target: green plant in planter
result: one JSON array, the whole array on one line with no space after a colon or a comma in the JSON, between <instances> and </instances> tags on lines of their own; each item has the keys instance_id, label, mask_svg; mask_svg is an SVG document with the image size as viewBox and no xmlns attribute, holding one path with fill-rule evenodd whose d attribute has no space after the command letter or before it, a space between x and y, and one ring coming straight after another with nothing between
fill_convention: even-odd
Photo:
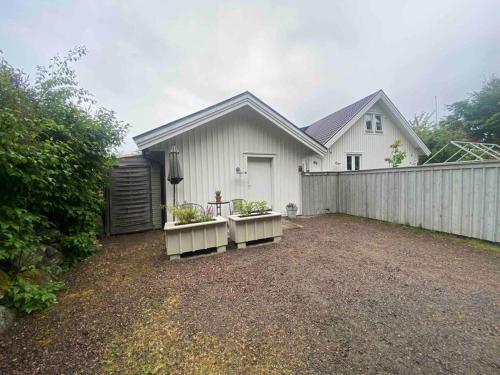
<instances>
[{"instance_id":1,"label":"green plant in planter","mask_svg":"<svg viewBox=\"0 0 500 375\"><path fill-rule=\"evenodd\" d=\"M268 204L266 201L262 200L263 201L251 201L243 202L245 201L240 201L235 204L235 206L237 210L240 214L240 216L249 216L256 213L261 215L266 213L269 209L268 208Z\"/></svg>"},{"instance_id":2,"label":"green plant in planter","mask_svg":"<svg viewBox=\"0 0 500 375\"><path fill-rule=\"evenodd\" d=\"M262 215L263 214L267 213L268 209L268 204L266 201L262 200L258 201L256 201L254 205L254 213L255 211Z\"/></svg>"},{"instance_id":3,"label":"green plant in planter","mask_svg":"<svg viewBox=\"0 0 500 375\"><path fill-rule=\"evenodd\" d=\"M195 209L197 208L191 207L174 206L169 208L170 213L176 218L181 225L193 223L198 221L199 216L199 212Z\"/></svg>"},{"instance_id":4,"label":"green plant in planter","mask_svg":"<svg viewBox=\"0 0 500 375\"><path fill-rule=\"evenodd\" d=\"M206 222L216 220L212 217L214 216L213 207L214 206L208 205L205 210L205 213L200 215L199 216L198 221L201 222Z\"/></svg>"},{"instance_id":5,"label":"green plant in planter","mask_svg":"<svg viewBox=\"0 0 500 375\"><path fill-rule=\"evenodd\" d=\"M247 216L251 214L252 212L253 206L253 202L251 201L239 201L235 203L235 207L238 212L239 212L240 216Z\"/></svg>"},{"instance_id":6,"label":"green plant in planter","mask_svg":"<svg viewBox=\"0 0 500 375\"><path fill-rule=\"evenodd\" d=\"M195 207L187 206L174 206L169 208L170 213L175 217L179 225L191 224L194 223L212 221L214 220L213 215L213 208L207 208L206 213L200 213Z\"/></svg>"}]
</instances>

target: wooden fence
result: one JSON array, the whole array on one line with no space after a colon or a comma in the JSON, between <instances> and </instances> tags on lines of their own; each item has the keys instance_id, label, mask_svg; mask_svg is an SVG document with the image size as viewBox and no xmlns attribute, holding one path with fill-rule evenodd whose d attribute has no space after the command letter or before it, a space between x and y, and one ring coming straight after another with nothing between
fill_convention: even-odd
<instances>
[{"instance_id":1,"label":"wooden fence","mask_svg":"<svg viewBox=\"0 0 500 375\"><path fill-rule=\"evenodd\" d=\"M111 171L111 185L107 192L107 203L105 219L105 234L118 234L155 229L160 229L162 224L161 215L161 166L157 163L145 158L140 155L119 158L119 163Z\"/></svg>"},{"instance_id":2,"label":"wooden fence","mask_svg":"<svg viewBox=\"0 0 500 375\"><path fill-rule=\"evenodd\" d=\"M302 213L307 215L329 212L343 213L461 235L500 243L500 161L492 162L472 162L456 164L445 164L399 168L370 170L351 172L329 172L305 173L302 177Z\"/></svg>"}]
</instances>

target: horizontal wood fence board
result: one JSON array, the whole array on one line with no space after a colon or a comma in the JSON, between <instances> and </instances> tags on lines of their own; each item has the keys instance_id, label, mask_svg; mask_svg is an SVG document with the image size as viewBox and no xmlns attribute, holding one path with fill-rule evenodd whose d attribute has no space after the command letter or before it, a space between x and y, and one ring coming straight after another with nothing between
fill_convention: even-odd
<instances>
[{"instance_id":1,"label":"horizontal wood fence board","mask_svg":"<svg viewBox=\"0 0 500 375\"><path fill-rule=\"evenodd\" d=\"M116 165L110 170L111 184L107 192L106 230L107 234L120 234L161 228L161 185L162 181L161 174L161 166L158 162L148 159L141 155L121 157Z\"/></svg>"}]
</instances>

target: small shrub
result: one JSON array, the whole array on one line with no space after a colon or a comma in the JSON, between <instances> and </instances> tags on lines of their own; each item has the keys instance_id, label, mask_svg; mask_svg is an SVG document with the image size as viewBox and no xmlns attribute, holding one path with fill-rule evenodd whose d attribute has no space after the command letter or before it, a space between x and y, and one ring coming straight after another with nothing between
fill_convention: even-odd
<instances>
[{"instance_id":1,"label":"small shrub","mask_svg":"<svg viewBox=\"0 0 500 375\"><path fill-rule=\"evenodd\" d=\"M384 159L384 161L388 162L389 166L396 167L398 167L403 162L406 157L406 152L401 150L402 144L401 140L397 139L394 143L390 145L391 153L390 157Z\"/></svg>"},{"instance_id":2,"label":"small shrub","mask_svg":"<svg viewBox=\"0 0 500 375\"><path fill-rule=\"evenodd\" d=\"M96 241L96 233L92 231L87 231L65 236L61 240L61 247L63 252L65 256L65 260L66 264L71 264L76 261L81 260L86 258L96 251L98 248Z\"/></svg>"},{"instance_id":3,"label":"small shrub","mask_svg":"<svg viewBox=\"0 0 500 375\"><path fill-rule=\"evenodd\" d=\"M6 296L6 305L13 307L18 310L29 314L35 311L43 310L56 301L56 295L65 283L53 280L44 285L38 285L19 276L11 285Z\"/></svg>"}]
</instances>

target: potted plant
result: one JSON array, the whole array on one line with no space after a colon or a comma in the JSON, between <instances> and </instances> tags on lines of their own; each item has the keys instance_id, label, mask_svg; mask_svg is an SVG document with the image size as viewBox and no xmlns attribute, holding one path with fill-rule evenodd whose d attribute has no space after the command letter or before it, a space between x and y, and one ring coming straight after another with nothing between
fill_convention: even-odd
<instances>
[{"instance_id":1,"label":"potted plant","mask_svg":"<svg viewBox=\"0 0 500 375\"><path fill-rule=\"evenodd\" d=\"M220 203L222 201L221 190L216 190L215 193L215 199L217 203Z\"/></svg>"},{"instance_id":2,"label":"potted plant","mask_svg":"<svg viewBox=\"0 0 500 375\"><path fill-rule=\"evenodd\" d=\"M174 222L167 222L164 228L167 254L171 260L179 259L182 253L212 248L217 248L217 252L224 252L228 241L227 234L227 220L222 217L213 217L213 212L210 208L206 213L201 213L194 207L187 205L170 207L169 210L176 219Z\"/></svg>"},{"instance_id":3,"label":"potted plant","mask_svg":"<svg viewBox=\"0 0 500 375\"><path fill-rule=\"evenodd\" d=\"M238 213L228 217L229 225L230 238L236 243L238 248L246 248L247 242L264 239L273 239L274 243L280 241L282 234L281 213L270 210L266 201L250 201L246 202L242 201L236 204Z\"/></svg>"},{"instance_id":4,"label":"potted plant","mask_svg":"<svg viewBox=\"0 0 500 375\"><path fill-rule=\"evenodd\" d=\"M292 219L296 218L296 216L298 208L296 204L291 202L286 205L287 214L288 218Z\"/></svg>"}]
</instances>

